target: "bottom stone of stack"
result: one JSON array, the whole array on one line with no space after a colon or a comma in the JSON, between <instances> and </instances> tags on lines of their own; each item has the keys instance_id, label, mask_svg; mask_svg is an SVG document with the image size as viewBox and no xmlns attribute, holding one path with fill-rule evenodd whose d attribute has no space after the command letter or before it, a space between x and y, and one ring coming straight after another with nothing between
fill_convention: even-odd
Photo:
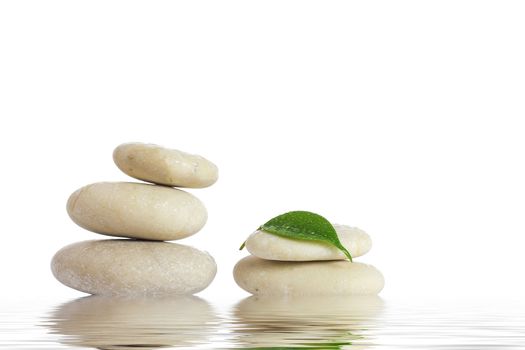
<instances>
[{"instance_id":1,"label":"bottom stone of stack","mask_svg":"<svg viewBox=\"0 0 525 350\"><path fill-rule=\"evenodd\" d=\"M57 280L69 287L86 293L100 295L156 296L194 294L206 288L212 281L216 274L217 268L214 260L209 254L188 246L174 243L143 241L124 239L114 240L96 240L80 242L69 245L58 251L53 258L51 264L52 271Z\"/></svg>"},{"instance_id":2,"label":"bottom stone of stack","mask_svg":"<svg viewBox=\"0 0 525 350\"><path fill-rule=\"evenodd\" d=\"M241 288L254 295L290 295L294 296L323 295L372 295L377 294L384 288L384 279L382 274L373 266L361 263L344 261L327 261L289 262L265 260L253 256L248 256L238 262L234 269L234 279Z\"/></svg>"}]
</instances>

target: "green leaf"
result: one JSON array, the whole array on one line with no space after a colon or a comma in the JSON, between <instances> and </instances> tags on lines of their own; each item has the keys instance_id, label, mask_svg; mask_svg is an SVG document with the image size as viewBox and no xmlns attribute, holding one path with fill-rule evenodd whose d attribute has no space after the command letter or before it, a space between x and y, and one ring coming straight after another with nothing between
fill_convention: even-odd
<instances>
[{"instance_id":1,"label":"green leaf","mask_svg":"<svg viewBox=\"0 0 525 350\"><path fill-rule=\"evenodd\" d=\"M292 211L275 217L258 228L260 230L283 237L292 239L317 241L326 243L334 246L343 252L350 262L352 262L352 258L349 252L341 243L333 226L329 221L320 215L306 211ZM240 249L244 248L244 242L243 244Z\"/></svg>"},{"instance_id":2,"label":"green leaf","mask_svg":"<svg viewBox=\"0 0 525 350\"><path fill-rule=\"evenodd\" d=\"M239 250L241 250L245 247L246 243L246 241L244 241L240 247Z\"/></svg>"}]
</instances>

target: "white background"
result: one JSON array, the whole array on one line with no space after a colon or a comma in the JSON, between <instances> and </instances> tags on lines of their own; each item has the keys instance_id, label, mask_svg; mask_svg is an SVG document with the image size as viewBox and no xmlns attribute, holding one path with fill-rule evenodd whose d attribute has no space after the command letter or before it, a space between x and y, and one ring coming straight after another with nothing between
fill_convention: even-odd
<instances>
[{"instance_id":1,"label":"white background","mask_svg":"<svg viewBox=\"0 0 525 350\"><path fill-rule=\"evenodd\" d=\"M525 114L525 4L520 1L185 1L4 1L0 3L1 232L0 259L1 284L0 295L6 299L83 295L59 284L50 273L49 260L60 247L79 240L101 238L76 226L67 216L64 205L70 193L89 182L130 180L112 164L112 148L126 141L152 142L206 156L220 167L220 179L213 187L191 191L205 202L210 216L204 230L183 242L211 252L220 270L212 286L199 295L209 299L247 295L235 285L231 273L234 263L247 253L237 251L241 242L261 223L287 210L308 210L320 213L332 221L362 227L375 241L371 252L358 260L376 265L387 277L383 297L511 297L525 294L523 252L525 248L525 142L523 121Z\"/></svg>"}]
</instances>

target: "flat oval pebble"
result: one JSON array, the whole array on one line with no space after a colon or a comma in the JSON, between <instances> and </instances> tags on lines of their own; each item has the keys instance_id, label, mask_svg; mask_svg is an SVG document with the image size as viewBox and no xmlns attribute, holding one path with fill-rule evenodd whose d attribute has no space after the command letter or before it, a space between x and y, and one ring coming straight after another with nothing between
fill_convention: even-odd
<instances>
[{"instance_id":1,"label":"flat oval pebble","mask_svg":"<svg viewBox=\"0 0 525 350\"><path fill-rule=\"evenodd\" d=\"M101 182L82 187L71 195L67 204L67 211L72 220L80 226L88 230L105 235L153 240L174 240L184 238L198 232L204 225L207 219L207 212L201 201L194 196L184 191L168 187L147 184L120 182Z\"/></svg>"},{"instance_id":2,"label":"flat oval pebble","mask_svg":"<svg viewBox=\"0 0 525 350\"><path fill-rule=\"evenodd\" d=\"M234 279L241 288L254 295L286 295L297 296L320 295L369 295L378 294L384 286L384 279L381 273L373 266L361 263L344 261L285 262L265 260L252 256L248 256L239 261L234 268Z\"/></svg>"},{"instance_id":3,"label":"flat oval pebble","mask_svg":"<svg viewBox=\"0 0 525 350\"><path fill-rule=\"evenodd\" d=\"M151 296L179 295L196 293L206 288L214 279L216 272L216 265L214 259L208 254L192 247L173 243L129 240L97 240L80 242L69 245L58 251L53 258L51 264L52 271L57 280L69 287L87 293L99 295Z\"/></svg>"},{"instance_id":4,"label":"flat oval pebble","mask_svg":"<svg viewBox=\"0 0 525 350\"><path fill-rule=\"evenodd\" d=\"M198 155L189 154L178 150L165 148L154 144L134 143L126 143L119 146L114 150L113 157L115 163L119 169L129 176L145 181L169 186L199 188L207 187L215 183L218 178L218 167L210 161Z\"/></svg>"},{"instance_id":5,"label":"flat oval pebble","mask_svg":"<svg viewBox=\"0 0 525 350\"><path fill-rule=\"evenodd\" d=\"M323 320L327 322L332 322L341 317L354 318L370 318L376 316L381 313L384 307L384 302L378 295L356 295L351 298L347 296L343 295L326 296L322 298L315 296L302 296L288 297L266 296L257 296L253 295L244 299L237 303L234 309L235 315L250 324L264 323L274 317L278 321L286 320L291 322L294 320L309 323L312 315L317 315L319 323Z\"/></svg>"},{"instance_id":6,"label":"flat oval pebble","mask_svg":"<svg viewBox=\"0 0 525 350\"><path fill-rule=\"evenodd\" d=\"M342 260L346 259L345 255L337 248L324 242L320 242L290 239L263 231L257 230L249 236L246 242L246 249L253 255L263 259L282 261L307 261L330 260ZM361 256L367 253L372 248L372 241L369 235L365 232L357 228L344 225L333 224L334 227L342 244L347 248L353 258Z\"/></svg>"}]
</instances>

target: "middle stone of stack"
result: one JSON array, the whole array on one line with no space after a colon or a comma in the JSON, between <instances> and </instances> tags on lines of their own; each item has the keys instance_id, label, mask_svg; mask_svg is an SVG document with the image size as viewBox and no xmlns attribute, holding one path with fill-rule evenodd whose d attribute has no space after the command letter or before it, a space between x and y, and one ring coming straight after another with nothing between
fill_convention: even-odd
<instances>
[{"instance_id":1,"label":"middle stone of stack","mask_svg":"<svg viewBox=\"0 0 525 350\"><path fill-rule=\"evenodd\" d=\"M190 193L170 187L138 183L120 182L101 182L88 185L74 192L70 197L67 204L67 210L72 220L80 226L90 231L111 236L164 241L177 240L193 235L203 227L207 219L207 212L202 202Z\"/></svg>"}]
</instances>

